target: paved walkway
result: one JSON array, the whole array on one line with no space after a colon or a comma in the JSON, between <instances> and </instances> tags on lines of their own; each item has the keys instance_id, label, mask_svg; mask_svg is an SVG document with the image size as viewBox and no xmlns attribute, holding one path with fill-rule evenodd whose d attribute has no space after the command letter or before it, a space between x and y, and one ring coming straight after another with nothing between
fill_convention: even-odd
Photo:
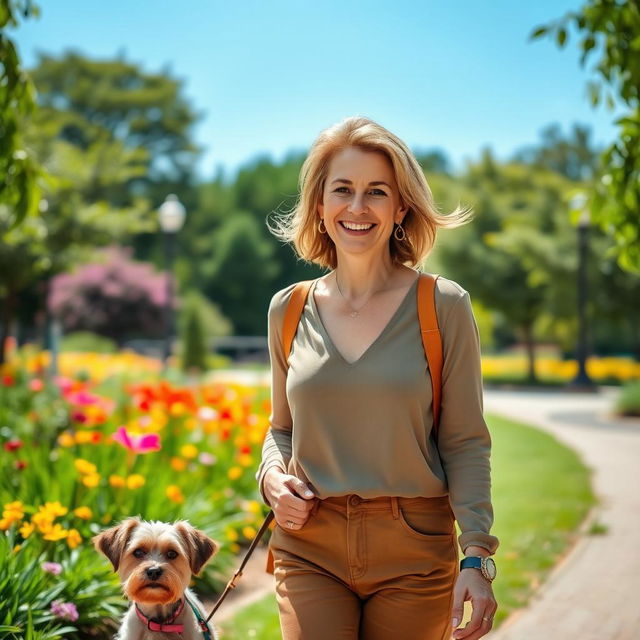
<instances>
[{"instance_id":1,"label":"paved walkway","mask_svg":"<svg viewBox=\"0 0 640 640\"><path fill-rule=\"evenodd\" d=\"M605 535L584 535L554 569L526 608L515 613L494 632L486 636L487 640L635 640L640 639L640 608L636 600L640 586L640 421L633 419L617 419L609 413L616 392L612 389L606 389L595 395L551 392L519 392L485 391L485 409L532 424L550 433L576 451L586 465L593 469L594 490L600 502L591 516L609 528ZM496 556L499 563L499 549Z\"/></svg>"},{"instance_id":2,"label":"paved walkway","mask_svg":"<svg viewBox=\"0 0 640 640\"><path fill-rule=\"evenodd\" d=\"M617 390L605 388L598 395L549 391L485 391L485 411L501 414L533 425L552 434L579 454L585 464L593 470L594 490L600 501L588 518L607 525L608 531L603 535L583 535L553 570L525 608L514 613L495 631L484 637L489 640L640 640L640 607L635 599L640 587L640 421L635 419L616 419L610 412ZM259 547L249 563L238 588L221 607L216 619L221 621L231 616L238 608L262 597L273 588L272 576L264 573L265 550ZM254 374L236 378L248 383L266 380ZM496 557L499 563L500 548ZM217 379L225 379L222 373Z\"/></svg>"}]
</instances>

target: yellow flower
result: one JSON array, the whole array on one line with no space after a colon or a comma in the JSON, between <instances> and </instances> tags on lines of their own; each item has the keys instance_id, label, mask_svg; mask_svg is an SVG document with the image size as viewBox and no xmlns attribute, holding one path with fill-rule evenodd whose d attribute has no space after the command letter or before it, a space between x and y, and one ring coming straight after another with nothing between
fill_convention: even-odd
<instances>
[{"instance_id":1,"label":"yellow flower","mask_svg":"<svg viewBox=\"0 0 640 640\"><path fill-rule=\"evenodd\" d=\"M50 530L43 535L43 538L46 540L55 541L63 539L67 537L69 533L66 529L65 531L60 524L55 524Z\"/></svg>"},{"instance_id":2,"label":"yellow flower","mask_svg":"<svg viewBox=\"0 0 640 640\"><path fill-rule=\"evenodd\" d=\"M166 492L167 497L172 501L178 503L184 502L184 497L182 493L180 488L176 485L171 485L167 487Z\"/></svg>"},{"instance_id":3,"label":"yellow flower","mask_svg":"<svg viewBox=\"0 0 640 640\"><path fill-rule=\"evenodd\" d=\"M229 469L228 474L229 479L234 480L238 479L242 474L242 468L237 466L234 466Z\"/></svg>"},{"instance_id":4,"label":"yellow flower","mask_svg":"<svg viewBox=\"0 0 640 640\"><path fill-rule=\"evenodd\" d=\"M109 483L111 487L117 488L121 488L126 486L126 479L121 476L113 474L114 475L110 475L109 479Z\"/></svg>"},{"instance_id":5,"label":"yellow flower","mask_svg":"<svg viewBox=\"0 0 640 640\"><path fill-rule=\"evenodd\" d=\"M235 543L230 544L230 550L235 553L237 553L239 552L241 547L237 543L233 542Z\"/></svg>"},{"instance_id":6,"label":"yellow flower","mask_svg":"<svg viewBox=\"0 0 640 640\"><path fill-rule=\"evenodd\" d=\"M173 470L177 471L181 471L185 470L187 466L187 462L181 458L177 457L172 457L170 461L171 466Z\"/></svg>"},{"instance_id":7,"label":"yellow flower","mask_svg":"<svg viewBox=\"0 0 640 640\"><path fill-rule=\"evenodd\" d=\"M75 442L73 435L66 431L59 435L58 440L59 445L63 447L70 447L74 446Z\"/></svg>"},{"instance_id":8,"label":"yellow flower","mask_svg":"<svg viewBox=\"0 0 640 640\"><path fill-rule=\"evenodd\" d=\"M170 414L175 417L181 416L185 414L187 410L187 408L185 404L181 402L173 402L170 407Z\"/></svg>"},{"instance_id":9,"label":"yellow flower","mask_svg":"<svg viewBox=\"0 0 640 640\"><path fill-rule=\"evenodd\" d=\"M241 454L238 458L239 464L245 467L249 467L253 465L253 457L249 454Z\"/></svg>"},{"instance_id":10,"label":"yellow flower","mask_svg":"<svg viewBox=\"0 0 640 640\"><path fill-rule=\"evenodd\" d=\"M196 446L192 444L186 444L181 447L180 452L183 457L190 459L196 458L198 454L198 450Z\"/></svg>"},{"instance_id":11,"label":"yellow flower","mask_svg":"<svg viewBox=\"0 0 640 640\"><path fill-rule=\"evenodd\" d=\"M262 508L260 503L255 500L250 500L243 503L244 509L252 513L256 514L260 513Z\"/></svg>"},{"instance_id":12,"label":"yellow flower","mask_svg":"<svg viewBox=\"0 0 640 640\"><path fill-rule=\"evenodd\" d=\"M85 520L89 520L93 517L92 511L89 507L83 506L75 509L74 514L79 518Z\"/></svg>"},{"instance_id":13,"label":"yellow flower","mask_svg":"<svg viewBox=\"0 0 640 640\"><path fill-rule=\"evenodd\" d=\"M60 502L56 501L57 502L46 502L44 506L39 508L49 513L54 519L58 516L65 516L68 512L68 508L62 506Z\"/></svg>"},{"instance_id":14,"label":"yellow flower","mask_svg":"<svg viewBox=\"0 0 640 640\"><path fill-rule=\"evenodd\" d=\"M26 523L26 522L20 527L19 532L23 539L27 539L33 532L35 528L34 524L32 523Z\"/></svg>"},{"instance_id":15,"label":"yellow flower","mask_svg":"<svg viewBox=\"0 0 640 640\"><path fill-rule=\"evenodd\" d=\"M127 487L130 489L136 489L140 488L145 485L145 479L142 475L138 474L133 474L128 476L126 480Z\"/></svg>"},{"instance_id":16,"label":"yellow flower","mask_svg":"<svg viewBox=\"0 0 640 640\"><path fill-rule=\"evenodd\" d=\"M93 438L93 433L90 431L80 431L76 433L75 439L78 444L82 444L91 443Z\"/></svg>"},{"instance_id":17,"label":"yellow flower","mask_svg":"<svg viewBox=\"0 0 640 640\"><path fill-rule=\"evenodd\" d=\"M14 553L18 553L20 550L22 546L22 545L18 545L20 544L14 546L13 551Z\"/></svg>"},{"instance_id":18,"label":"yellow flower","mask_svg":"<svg viewBox=\"0 0 640 640\"><path fill-rule=\"evenodd\" d=\"M38 529L39 533L45 533L51 529L53 522L54 517L49 513L42 510L41 506L40 509L37 513L32 516L31 521Z\"/></svg>"},{"instance_id":19,"label":"yellow flower","mask_svg":"<svg viewBox=\"0 0 640 640\"><path fill-rule=\"evenodd\" d=\"M191 431L195 430L198 425L198 421L194 418L192 417L185 420L184 423L185 428Z\"/></svg>"},{"instance_id":20,"label":"yellow flower","mask_svg":"<svg viewBox=\"0 0 640 640\"><path fill-rule=\"evenodd\" d=\"M237 541L238 539L238 535L236 531L232 528L228 526L225 530L225 534L228 540L232 541Z\"/></svg>"},{"instance_id":21,"label":"yellow flower","mask_svg":"<svg viewBox=\"0 0 640 640\"><path fill-rule=\"evenodd\" d=\"M97 471L97 467L92 463L82 459L77 459L74 461L74 465L77 471L82 474L95 474Z\"/></svg>"},{"instance_id":22,"label":"yellow flower","mask_svg":"<svg viewBox=\"0 0 640 640\"><path fill-rule=\"evenodd\" d=\"M90 474L86 475L82 478L82 481L85 486L89 488L94 488L98 486L100 482L101 476L95 472L94 474Z\"/></svg>"},{"instance_id":23,"label":"yellow flower","mask_svg":"<svg viewBox=\"0 0 640 640\"><path fill-rule=\"evenodd\" d=\"M79 533L76 529L69 529L67 537L67 542L68 546L72 549L76 548L82 542L82 538Z\"/></svg>"},{"instance_id":24,"label":"yellow flower","mask_svg":"<svg viewBox=\"0 0 640 640\"><path fill-rule=\"evenodd\" d=\"M253 527L249 526L245 526L244 528L243 526L242 532L243 536L248 539L253 539L255 536L257 532L256 531Z\"/></svg>"},{"instance_id":25,"label":"yellow flower","mask_svg":"<svg viewBox=\"0 0 640 640\"><path fill-rule=\"evenodd\" d=\"M0 523L0 530L7 530L13 523L21 521L24 516L24 508L22 502L18 501L15 501L10 503L5 504Z\"/></svg>"}]
</instances>

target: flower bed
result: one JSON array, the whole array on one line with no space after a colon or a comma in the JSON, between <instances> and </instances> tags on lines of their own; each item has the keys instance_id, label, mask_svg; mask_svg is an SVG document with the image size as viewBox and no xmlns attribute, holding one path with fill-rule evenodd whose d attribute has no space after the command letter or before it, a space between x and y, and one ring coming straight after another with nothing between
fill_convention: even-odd
<instances>
[{"instance_id":1,"label":"flower bed","mask_svg":"<svg viewBox=\"0 0 640 640\"><path fill-rule=\"evenodd\" d=\"M200 593L218 591L226 582L236 553L253 539L267 509L259 500L254 476L268 421L269 407L268 389L227 384L173 385L144 366L138 382L129 355L123 355L127 377L104 374L92 378L84 361L82 380L64 375L48 380L42 375L44 359L16 357L0 370L0 503L3 507L0 523L0 601L0 634L11 626L23 629L13 637L51 638L63 636L71 638L104 637L106 620L119 618L125 605L117 578L106 560L93 549L91 536L130 515L169 521L185 518L221 543L221 549L195 584ZM88 356L89 366L96 360Z\"/></svg>"}]
</instances>

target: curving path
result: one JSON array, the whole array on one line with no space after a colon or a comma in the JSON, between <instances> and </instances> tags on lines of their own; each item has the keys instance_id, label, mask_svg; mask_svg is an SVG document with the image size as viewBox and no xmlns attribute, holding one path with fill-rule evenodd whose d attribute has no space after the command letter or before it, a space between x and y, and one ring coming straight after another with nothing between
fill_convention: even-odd
<instances>
[{"instance_id":1,"label":"curving path","mask_svg":"<svg viewBox=\"0 0 640 640\"><path fill-rule=\"evenodd\" d=\"M495 631L485 636L487 640L635 640L640 639L640 607L637 602L640 581L640 420L615 418L609 413L617 390L605 388L596 394L538 391L485 391L485 410L528 423L552 434L579 454L586 465L593 469L594 491L600 502L592 516L609 528L605 535L584 535L553 570L527 607L513 614ZM499 564L499 549L495 558Z\"/></svg>"}]
</instances>

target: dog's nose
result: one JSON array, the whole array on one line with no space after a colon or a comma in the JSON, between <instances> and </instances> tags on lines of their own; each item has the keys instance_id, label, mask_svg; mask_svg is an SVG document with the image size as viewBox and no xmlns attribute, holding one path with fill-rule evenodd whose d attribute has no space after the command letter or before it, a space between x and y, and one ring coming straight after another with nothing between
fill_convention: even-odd
<instances>
[{"instance_id":1,"label":"dog's nose","mask_svg":"<svg viewBox=\"0 0 640 640\"><path fill-rule=\"evenodd\" d=\"M146 573L147 577L151 580L156 580L160 578L163 573L163 569L159 567L150 567L146 569Z\"/></svg>"}]
</instances>

